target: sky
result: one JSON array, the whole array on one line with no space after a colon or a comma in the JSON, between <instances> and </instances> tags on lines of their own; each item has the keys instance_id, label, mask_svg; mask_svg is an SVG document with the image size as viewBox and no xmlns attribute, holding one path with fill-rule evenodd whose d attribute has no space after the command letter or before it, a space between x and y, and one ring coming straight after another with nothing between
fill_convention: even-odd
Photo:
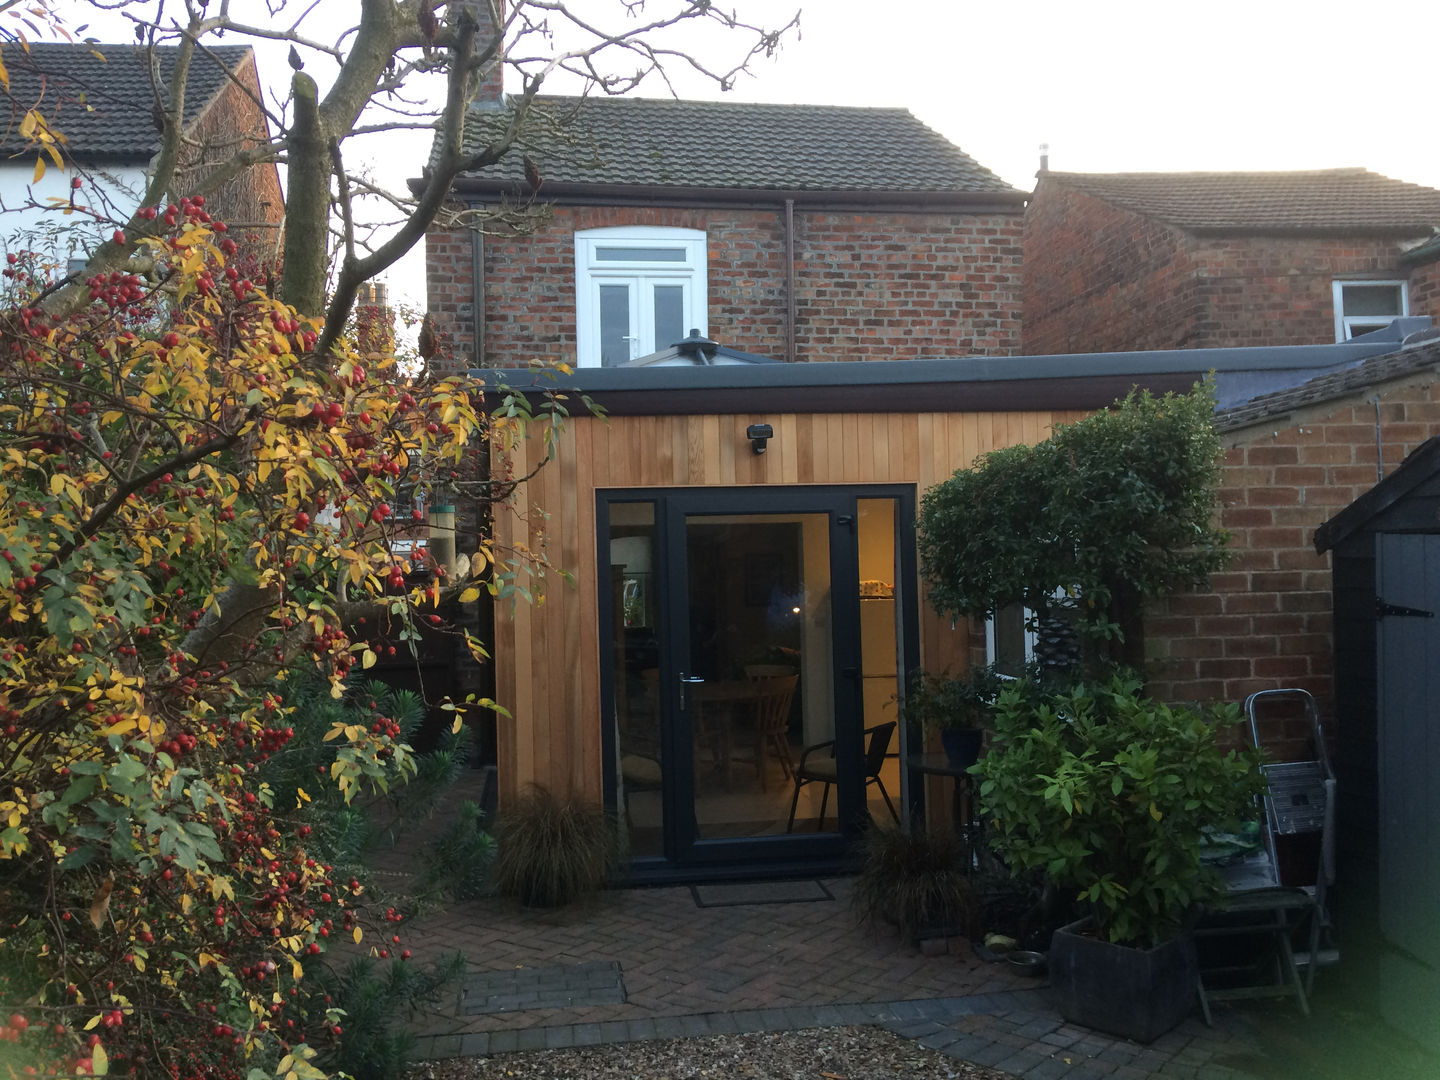
<instances>
[{"instance_id":1,"label":"sky","mask_svg":"<svg viewBox=\"0 0 1440 1080\"><path fill-rule=\"evenodd\" d=\"M1083 172L1304 169L1361 166L1392 177L1440 188L1440 140L1435 136L1437 78L1430 55L1440 36L1440 6L1426 0L1191 1L1073 0L803 0L799 35L790 37L773 60L761 60L728 96L708 83L681 79L679 96L769 102L904 107L1017 188L1031 190L1042 143L1048 143L1051 169ZM424 158L425 135L403 154L390 137L372 161L377 176L399 185ZM388 275L392 293L416 301L423 299L423 260L412 256ZM744 16L773 23L789 8L774 0L719 0ZM281 48L260 51L261 79L283 88L289 77ZM110 40L129 40L128 28L96 19L90 31ZM724 45L709 29L686 44L702 55ZM616 10L619 0L576 0L576 8ZM554 93L574 89L553 82Z\"/></svg>"}]
</instances>

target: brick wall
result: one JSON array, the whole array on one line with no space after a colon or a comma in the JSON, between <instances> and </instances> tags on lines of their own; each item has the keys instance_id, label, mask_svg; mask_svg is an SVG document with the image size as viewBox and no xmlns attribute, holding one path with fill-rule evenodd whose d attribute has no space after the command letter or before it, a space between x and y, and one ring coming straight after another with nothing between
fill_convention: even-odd
<instances>
[{"instance_id":1,"label":"brick wall","mask_svg":"<svg viewBox=\"0 0 1440 1080\"><path fill-rule=\"evenodd\" d=\"M1194 328L1201 313L1186 235L1172 227L1042 179L1026 211L1024 225L1024 354L1035 354L1186 347L1196 344Z\"/></svg>"},{"instance_id":2,"label":"brick wall","mask_svg":"<svg viewBox=\"0 0 1440 1080\"><path fill-rule=\"evenodd\" d=\"M1196 328L1196 344L1211 346L1259 346L1326 343L1335 341L1332 283L1337 279L1376 277L1402 279L1409 275L1399 262L1403 245L1396 240L1356 238L1253 237L1249 238L1197 238L1190 241L1203 314Z\"/></svg>"},{"instance_id":3,"label":"brick wall","mask_svg":"<svg viewBox=\"0 0 1440 1080\"><path fill-rule=\"evenodd\" d=\"M1353 277L1407 278L1399 259L1406 244L1393 239L1289 237L1200 238L1042 178L1025 216L1025 298L1023 352L1036 353L1327 343L1334 341L1333 280ZM1440 314L1436 271L1431 267L1420 304L1412 297L1412 314Z\"/></svg>"},{"instance_id":4,"label":"brick wall","mask_svg":"<svg viewBox=\"0 0 1440 1080\"><path fill-rule=\"evenodd\" d=\"M1381 448L1377 456L1376 407L1367 396L1296 424L1282 418L1284 426L1258 427L1225 435L1226 452L1221 493L1221 523L1231 534L1234 557L1226 570L1213 576L1209 591L1177 595L1156 605L1145 621L1145 643L1152 692L1166 700L1240 700L1256 690L1296 686L1313 692L1328 716L1332 668L1330 555L1316 555L1313 544L1316 528L1376 484L1378 455L1387 475L1425 439L1440 433L1440 385L1416 384L1380 392Z\"/></svg>"},{"instance_id":5,"label":"brick wall","mask_svg":"<svg viewBox=\"0 0 1440 1080\"><path fill-rule=\"evenodd\" d=\"M1413 315L1428 315L1440 326L1440 259L1411 267L1409 275L1409 294L1410 310Z\"/></svg>"},{"instance_id":6,"label":"brick wall","mask_svg":"<svg viewBox=\"0 0 1440 1080\"><path fill-rule=\"evenodd\" d=\"M187 135L194 143L176 180L180 193L194 189L215 166L269 137L265 118L255 102L261 94L253 54L238 68L237 77L248 92L229 82L193 124ZM212 213L240 229L250 242L247 247L259 257L261 248L268 252L276 242L276 228L284 217L283 197L275 163L263 163L250 167L226 183L206 201Z\"/></svg>"},{"instance_id":7,"label":"brick wall","mask_svg":"<svg viewBox=\"0 0 1440 1080\"><path fill-rule=\"evenodd\" d=\"M801 360L897 359L944 355L1008 355L1019 348L1021 225L1018 215L876 214L796 211L797 357ZM485 343L487 364L505 366L536 359L573 362L575 351L574 233L578 230L619 225L648 225L701 229L707 233L709 335L738 349L784 358L786 319L784 217L781 210L557 207L551 219L529 237L485 239ZM427 235L428 306L453 343L452 363L468 362L473 353L470 233L438 230Z\"/></svg>"}]
</instances>

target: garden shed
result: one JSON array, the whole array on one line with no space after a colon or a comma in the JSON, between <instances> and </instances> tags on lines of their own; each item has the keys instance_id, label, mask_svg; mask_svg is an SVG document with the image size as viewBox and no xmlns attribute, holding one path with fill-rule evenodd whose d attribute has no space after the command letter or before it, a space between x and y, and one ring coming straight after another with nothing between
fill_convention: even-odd
<instances>
[{"instance_id":1,"label":"garden shed","mask_svg":"<svg viewBox=\"0 0 1440 1080\"><path fill-rule=\"evenodd\" d=\"M1430 1045L1440 1048L1440 1023L1429 1004L1440 996L1440 928L1434 917L1434 897L1440 893L1440 646L1440 464L1439 436L1422 444L1391 474L1318 529L1314 546L1333 557L1335 680L1339 790L1339 879L1343 884L1341 915L1347 942L1347 968L1389 1021Z\"/></svg>"}]
</instances>

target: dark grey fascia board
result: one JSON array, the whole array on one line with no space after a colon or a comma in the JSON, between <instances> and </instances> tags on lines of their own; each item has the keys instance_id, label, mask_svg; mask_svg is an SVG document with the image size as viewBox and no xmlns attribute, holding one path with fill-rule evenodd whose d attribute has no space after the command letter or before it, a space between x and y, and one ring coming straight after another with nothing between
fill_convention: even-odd
<instances>
[{"instance_id":1,"label":"dark grey fascia board","mask_svg":"<svg viewBox=\"0 0 1440 1080\"><path fill-rule=\"evenodd\" d=\"M742 188L692 186L599 184L546 181L537 196L539 201L561 205L671 205L693 207L760 208L782 207L787 200L794 200L797 209L853 210L862 211L882 207L896 211L1022 214L1029 194L1021 191L884 191ZM460 175L451 188L457 196L484 199L528 197L528 190L516 182L473 178ZM422 181L410 181L412 190Z\"/></svg>"},{"instance_id":2,"label":"dark grey fascia board","mask_svg":"<svg viewBox=\"0 0 1440 1080\"><path fill-rule=\"evenodd\" d=\"M1298 383L1321 371L1395 351L1398 338L1325 345L1000 357L858 362L833 361L789 364L626 368L582 368L564 376L530 370L472 370L469 375L489 387L505 386L525 393L551 390L588 395L614 414L761 412L997 411L1099 408L1137 386L1156 392L1187 389L1208 373L1296 372Z\"/></svg>"}]
</instances>

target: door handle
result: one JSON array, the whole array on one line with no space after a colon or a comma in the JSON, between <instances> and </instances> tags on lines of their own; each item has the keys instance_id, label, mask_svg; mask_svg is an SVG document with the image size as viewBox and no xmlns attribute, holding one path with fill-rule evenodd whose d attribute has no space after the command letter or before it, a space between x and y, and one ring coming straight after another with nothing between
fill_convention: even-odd
<instances>
[{"instance_id":1,"label":"door handle","mask_svg":"<svg viewBox=\"0 0 1440 1080\"><path fill-rule=\"evenodd\" d=\"M678 680L680 684L680 701L679 706L682 711L686 708L686 686L702 684L705 682L705 678L680 672L678 676Z\"/></svg>"}]
</instances>

